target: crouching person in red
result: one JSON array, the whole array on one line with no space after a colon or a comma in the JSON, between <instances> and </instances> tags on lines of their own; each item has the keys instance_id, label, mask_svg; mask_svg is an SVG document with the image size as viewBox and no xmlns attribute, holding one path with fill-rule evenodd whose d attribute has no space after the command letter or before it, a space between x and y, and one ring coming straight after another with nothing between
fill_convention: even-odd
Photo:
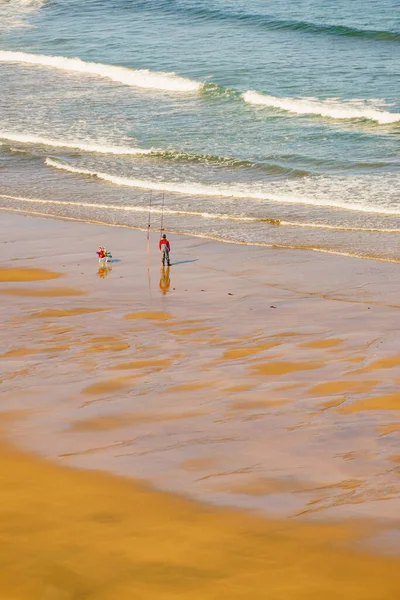
<instances>
[{"instance_id":1,"label":"crouching person in red","mask_svg":"<svg viewBox=\"0 0 400 600\"><path fill-rule=\"evenodd\" d=\"M159 248L161 252L162 258L161 257L162 263L164 267L166 262L168 267L169 265L170 267L170 244L168 240L167 239L166 234L163 234L162 237L159 242Z\"/></svg>"}]
</instances>

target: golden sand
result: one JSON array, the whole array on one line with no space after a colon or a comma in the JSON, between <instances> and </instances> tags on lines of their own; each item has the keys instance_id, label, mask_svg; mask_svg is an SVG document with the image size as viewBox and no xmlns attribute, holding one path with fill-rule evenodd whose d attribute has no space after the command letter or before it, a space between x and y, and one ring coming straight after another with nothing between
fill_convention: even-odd
<instances>
[{"instance_id":1,"label":"golden sand","mask_svg":"<svg viewBox=\"0 0 400 600\"><path fill-rule=\"evenodd\" d=\"M121 428L128 426L137 424L188 419L206 415L207 413L199 411L186 412L171 414L161 414L143 413L101 416L72 422L69 431L86 431L106 431Z\"/></svg>"},{"instance_id":2,"label":"golden sand","mask_svg":"<svg viewBox=\"0 0 400 600\"><path fill-rule=\"evenodd\" d=\"M185 470L192 471L200 471L215 468L218 462L215 457L201 457L199 458L195 458L186 460L180 463L180 467Z\"/></svg>"},{"instance_id":3,"label":"golden sand","mask_svg":"<svg viewBox=\"0 0 400 600\"><path fill-rule=\"evenodd\" d=\"M287 361L278 361L274 362L271 362L255 365L252 368L254 374L261 375L283 375L299 371L319 369L324 366L324 363L315 361L302 362L298 361L293 362Z\"/></svg>"},{"instance_id":4,"label":"golden sand","mask_svg":"<svg viewBox=\"0 0 400 600\"><path fill-rule=\"evenodd\" d=\"M319 384L310 389L308 393L314 396L324 396L348 393L362 393L370 391L376 387L381 382L378 380L350 380L348 381L344 380L342 381L335 381Z\"/></svg>"},{"instance_id":5,"label":"golden sand","mask_svg":"<svg viewBox=\"0 0 400 600\"><path fill-rule=\"evenodd\" d=\"M76 308L72 309L49 309L37 312L32 314L27 318L54 318L65 317L76 316L109 310L105 308Z\"/></svg>"},{"instance_id":6,"label":"golden sand","mask_svg":"<svg viewBox=\"0 0 400 600\"><path fill-rule=\"evenodd\" d=\"M234 483L218 487L218 489L240 494L255 496L262 496L272 494L301 492L308 490L313 487L311 484L292 479L254 478L241 483Z\"/></svg>"},{"instance_id":7,"label":"golden sand","mask_svg":"<svg viewBox=\"0 0 400 600\"><path fill-rule=\"evenodd\" d=\"M231 510L224 511L160 492L154 492L139 484L103 474L63 469L4 448L0 451L0 467L2 494L0 528L0 586L2 598L13 600L71 600L81 598L87 600L161 600L211 600L217 598L235 600L307 600L323 598L327 600L394 600L398 598L400 558L350 550L348 544L362 532L360 524L307 524L290 521L271 521Z\"/></svg>"},{"instance_id":8,"label":"golden sand","mask_svg":"<svg viewBox=\"0 0 400 600\"><path fill-rule=\"evenodd\" d=\"M0 289L0 294L7 295L21 296L36 297L65 297L80 296L86 294L81 290L70 288L55 288L41 289L19 288L6 288L4 289Z\"/></svg>"},{"instance_id":9,"label":"golden sand","mask_svg":"<svg viewBox=\"0 0 400 600\"><path fill-rule=\"evenodd\" d=\"M360 363L364 361L365 360L365 356L356 356L358 357L354 357L343 359L343 362L347 362Z\"/></svg>"},{"instance_id":10,"label":"golden sand","mask_svg":"<svg viewBox=\"0 0 400 600\"><path fill-rule=\"evenodd\" d=\"M264 400L247 400L242 401L232 402L230 405L231 408L237 410L260 409L285 405L289 402L285 400L270 400L272 401Z\"/></svg>"},{"instance_id":11,"label":"golden sand","mask_svg":"<svg viewBox=\"0 0 400 600\"><path fill-rule=\"evenodd\" d=\"M304 383L299 383L301 382L298 383L290 384L279 386L275 388L274 387L275 391L287 391L298 388L304 386Z\"/></svg>"},{"instance_id":12,"label":"golden sand","mask_svg":"<svg viewBox=\"0 0 400 600\"><path fill-rule=\"evenodd\" d=\"M352 374L360 374L367 373L371 371L383 369L388 369L400 366L400 355L395 355L395 356L383 358L375 361L365 367L364 368L352 371Z\"/></svg>"},{"instance_id":13,"label":"golden sand","mask_svg":"<svg viewBox=\"0 0 400 600\"><path fill-rule=\"evenodd\" d=\"M202 389L205 389L213 386L215 384L212 382L196 382L192 383L182 384L170 387L167 391L170 392L179 392L194 391Z\"/></svg>"},{"instance_id":14,"label":"golden sand","mask_svg":"<svg viewBox=\"0 0 400 600\"><path fill-rule=\"evenodd\" d=\"M381 433L381 436L388 435L395 432L400 431L400 423L392 423L390 424L381 426L379 429Z\"/></svg>"},{"instance_id":15,"label":"golden sand","mask_svg":"<svg viewBox=\"0 0 400 600\"><path fill-rule=\"evenodd\" d=\"M343 343L344 340L339 338L336 339L330 338L326 339L320 339L305 343L301 344L301 347L305 348L316 349L321 349L335 347Z\"/></svg>"},{"instance_id":16,"label":"golden sand","mask_svg":"<svg viewBox=\"0 0 400 600\"><path fill-rule=\"evenodd\" d=\"M96 343L91 346L83 351L82 354L86 354L102 352L119 352L130 348L130 344L125 342L115 343L110 343L104 342L106 343Z\"/></svg>"},{"instance_id":17,"label":"golden sand","mask_svg":"<svg viewBox=\"0 0 400 600\"><path fill-rule=\"evenodd\" d=\"M351 404L340 409L341 412L346 413L354 413L369 410L400 410L400 391L395 393L373 397L363 400L356 401Z\"/></svg>"},{"instance_id":18,"label":"golden sand","mask_svg":"<svg viewBox=\"0 0 400 600\"><path fill-rule=\"evenodd\" d=\"M97 394L101 394L108 393L124 389L129 387L133 385L133 381L132 377L117 377L100 381L90 385L83 390L84 393L93 395Z\"/></svg>"},{"instance_id":19,"label":"golden sand","mask_svg":"<svg viewBox=\"0 0 400 600\"><path fill-rule=\"evenodd\" d=\"M244 392L253 390L256 386L255 384L242 384L240 385L232 386L224 389L221 391L228 393Z\"/></svg>"},{"instance_id":20,"label":"golden sand","mask_svg":"<svg viewBox=\"0 0 400 600\"><path fill-rule=\"evenodd\" d=\"M125 319L138 319L153 320L162 321L169 320L174 318L174 316L168 313L164 312L153 312L150 311L146 312L142 312L130 313L125 315Z\"/></svg>"},{"instance_id":21,"label":"golden sand","mask_svg":"<svg viewBox=\"0 0 400 600\"><path fill-rule=\"evenodd\" d=\"M157 369L166 368L172 365L173 360L169 359L145 359L143 360L138 360L122 363L117 364L108 368L111 370L126 370L155 368Z\"/></svg>"},{"instance_id":22,"label":"golden sand","mask_svg":"<svg viewBox=\"0 0 400 600\"><path fill-rule=\"evenodd\" d=\"M323 410L320 412L322 412L329 409L338 407L346 401L346 397L338 397L340 398L335 398L328 401L320 404L319 407Z\"/></svg>"},{"instance_id":23,"label":"golden sand","mask_svg":"<svg viewBox=\"0 0 400 600\"><path fill-rule=\"evenodd\" d=\"M193 328L175 329L174 329L170 331L176 335L183 335L181 336L190 335L196 333L209 331L213 329L212 327L191 327Z\"/></svg>"},{"instance_id":24,"label":"golden sand","mask_svg":"<svg viewBox=\"0 0 400 600\"><path fill-rule=\"evenodd\" d=\"M18 282L27 282L47 280L56 279L64 276L63 274L42 269L36 268L14 268L0 267L0 283L7 282L15 283Z\"/></svg>"},{"instance_id":25,"label":"golden sand","mask_svg":"<svg viewBox=\"0 0 400 600\"><path fill-rule=\"evenodd\" d=\"M248 347L244 348L239 348L231 350L226 350L222 356L221 360L227 360L238 359L253 355L260 352L260 351L269 349L280 345L280 342L266 343Z\"/></svg>"},{"instance_id":26,"label":"golden sand","mask_svg":"<svg viewBox=\"0 0 400 600\"><path fill-rule=\"evenodd\" d=\"M9 358L13 357L15 358L27 356L38 352L39 351L35 348L15 348L1 355L1 358Z\"/></svg>"}]
</instances>

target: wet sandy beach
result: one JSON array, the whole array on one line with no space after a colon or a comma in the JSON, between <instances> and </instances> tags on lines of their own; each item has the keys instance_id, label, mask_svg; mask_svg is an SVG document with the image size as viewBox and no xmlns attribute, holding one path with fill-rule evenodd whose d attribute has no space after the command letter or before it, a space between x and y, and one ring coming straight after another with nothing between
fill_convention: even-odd
<instances>
[{"instance_id":1,"label":"wet sandy beach","mask_svg":"<svg viewBox=\"0 0 400 600\"><path fill-rule=\"evenodd\" d=\"M65 480L65 486L77 490L86 479L103 493L108 476L57 470L58 465L100 470L149 483L152 487L216 505L250 509L254 516L198 506L185 500L146 491L154 503L182 503L174 518L187 510L221 522L221 536L232 535L237 552L247 553L276 591L274 598L332 597L393 598L399 586L400 430L400 370L398 265L322 254L232 245L173 235L171 271L160 272L156 232L152 236L149 256L145 233L127 229L19 216L1 212L1 250L0 289L4 319L0 361L1 401L0 426L4 437L20 448L52 460L56 467L5 451L0 455L23 469L37 469L48 487L47 470ZM251 541L244 551L242 523L248 519L266 532L276 526L288 532L287 548L298 548L299 537L313 556L309 564L313 577L301 566L301 585L284 587L286 578L257 564L262 542ZM332 571L315 580L316 540L323 540L322 554L346 547L331 560L356 565L363 551L362 572L352 571L360 595L343 588L339 596L332 586ZM196 572L191 580L196 591L166 586L162 597L221 597L212 575L203 594L197 586L208 578ZM234 580L241 570L231 566L229 597L243 597L249 589L253 598L264 597L264 585L247 589L251 576L242 568L247 584ZM98 268L95 250L103 243L114 253L111 268ZM385 572L383 587L364 577L368 560ZM135 483L115 480L112 485L124 487L121 502L138 493ZM287 555L274 548L274 555L287 569ZM157 591L145 586L140 597L149 598ZM110 591L98 596L92 589L92 598L115 598ZM44 598L77 598L71 591L70 595L49 595ZM215 548L214 525L210 525L210 544ZM41 597L22 593L15 598Z\"/></svg>"}]
</instances>

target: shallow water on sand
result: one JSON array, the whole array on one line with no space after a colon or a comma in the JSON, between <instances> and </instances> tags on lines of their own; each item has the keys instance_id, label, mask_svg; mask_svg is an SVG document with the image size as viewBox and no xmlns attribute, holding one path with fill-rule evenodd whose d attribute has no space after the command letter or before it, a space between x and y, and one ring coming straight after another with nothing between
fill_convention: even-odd
<instances>
[{"instance_id":1,"label":"shallow water on sand","mask_svg":"<svg viewBox=\"0 0 400 600\"><path fill-rule=\"evenodd\" d=\"M174 255L193 262L171 268L169 290L158 286L164 275L153 258L147 274L145 253L138 249L135 265L121 249L120 259L105 279L97 276L95 264L83 251L105 234L115 247L130 247L142 235L128 231L32 219L25 222L23 232L8 225L7 234L17 242L4 245L5 253L20 259L21 268L0 269L1 289L11 293L4 296L7 329L1 355L2 409L13 415L7 431L24 445L67 465L101 469L147 480L162 488L218 504L244 507L278 517L376 517L396 523L400 499L398 437L400 430L400 371L394 266L331 257L270 251L228 246L182 238L173 240ZM23 257L49 236L64 251L59 280L50 247L28 267ZM81 296L61 295L64 288L79 290ZM71 236L81 240L68 255Z\"/></svg>"}]
</instances>

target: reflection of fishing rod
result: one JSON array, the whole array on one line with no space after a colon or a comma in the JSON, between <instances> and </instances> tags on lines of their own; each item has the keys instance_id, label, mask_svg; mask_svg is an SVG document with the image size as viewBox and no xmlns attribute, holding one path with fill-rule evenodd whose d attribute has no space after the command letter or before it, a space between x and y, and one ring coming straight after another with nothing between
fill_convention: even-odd
<instances>
[{"instance_id":1,"label":"reflection of fishing rod","mask_svg":"<svg viewBox=\"0 0 400 600\"><path fill-rule=\"evenodd\" d=\"M162 202L161 217L160 234L160 239L161 239L163 231L163 225L164 213L164 209L165 195L163 190L162 197Z\"/></svg>"}]
</instances>

